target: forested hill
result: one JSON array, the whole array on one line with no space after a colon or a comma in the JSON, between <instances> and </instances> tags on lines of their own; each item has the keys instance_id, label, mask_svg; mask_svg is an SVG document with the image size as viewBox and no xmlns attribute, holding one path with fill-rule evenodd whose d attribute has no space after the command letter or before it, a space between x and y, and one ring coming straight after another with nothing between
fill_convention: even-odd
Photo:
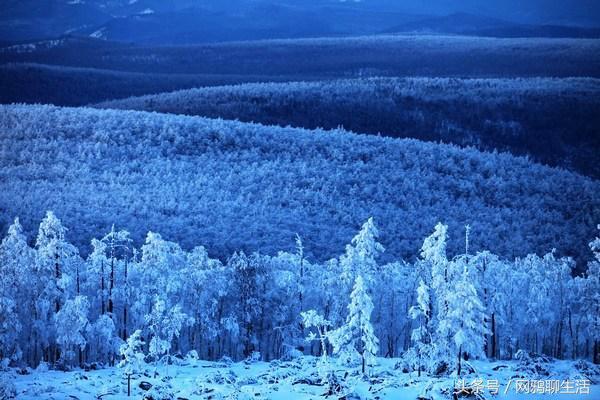
<instances>
[{"instance_id":1,"label":"forested hill","mask_svg":"<svg viewBox=\"0 0 600 400\"><path fill-rule=\"evenodd\" d=\"M152 111L220 118L285 126L289 125L313 129L319 127L331 129L341 126L355 132L378 134L395 137L408 137L431 141L440 141L487 150L497 149L519 155L527 155L536 161L553 166L559 166L600 179L600 166L596 160L600 151L600 80L591 78L465 79L443 78L366 78L315 82L267 83L192 89L162 94L105 102L98 107Z\"/></svg>"},{"instance_id":2,"label":"forested hill","mask_svg":"<svg viewBox=\"0 0 600 400\"><path fill-rule=\"evenodd\" d=\"M147 73L126 72L91 68L68 67L52 65L34 64L9 64L0 65L0 103L31 103L52 104L66 106L79 106L97 102L147 94L197 87L237 84L243 82L257 82L278 81L287 78L278 76L244 75L194 74Z\"/></svg>"},{"instance_id":3,"label":"forested hill","mask_svg":"<svg viewBox=\"0 0 600 400\"><path fill-rule=\"evenodd\" d=\"M0 63L37 63L151 73L272 75L294 76L297 80L303 76L355 77L360 76L443 76L466 77L535 77L539 76L560 77L600 77L600 41L593 39L539 38L487 38L460 36L419 35L375 35L355 37L248 41L180 46L144 46L67 37L60 40L0 48Z\"/></svg>"},{"instance_id":4,"label":"forested hill","mask_svg":"<svg viewBox=\"0 0 600 400\"><path fill-rule=\"evenodd\" d=\"M587 245L600 218L600 183L567 171L541 166L522 158L412 140L360 135L339 131L327 132L143 112L13 105L0 107L0 212L4 232L13 217L20 216L30 238L47 210L53 210L70 229L66 238L78 246L87 246L92 238L109 232L111 224L129 229L139 244L149 229L190 248L201 243L216 252L214 256L225 257L239 249L269 253L294 248L294 234L300 234L311 257L319 261L340 254L362 222L371 215L379 223L387 258L412 257L420 247L422 239L439 220L451 225L451 232L462 232L464 224L471 224L471 249L487 249L508 258L534 252L542 254L555 247L559 255L574 255L581 261L591 258ZM449 254L462 253L465 240L457 233L450 238Z\"/></svg>"}]
</instances>

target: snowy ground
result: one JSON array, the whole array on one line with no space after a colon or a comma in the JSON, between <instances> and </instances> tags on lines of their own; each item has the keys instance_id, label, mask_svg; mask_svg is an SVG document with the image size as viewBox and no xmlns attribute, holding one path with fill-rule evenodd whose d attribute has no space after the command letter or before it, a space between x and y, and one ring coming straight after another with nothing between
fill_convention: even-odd
<instances>
[{"instance_id":1,"label":"snowy ground","mask_svg":"<svg viewBox=\"0 0 600 400\"><path fill-rule=\"evenodd\" d=\"M184 360L177 365L155 367L150 365L145 376L137 376L132 381L132 399L140 399L163 386L163 396L151 397L155 399L310 399L325 398L326 386L317 385L320 381L316 358L304 357L293 361L283 362L230 363ZM556 361L539 363L528 368L516 361L481 362L477 360L471 364L476 370L465 377L465 385L471 386L481 378L482 398L519 399L600 399L599 369L589 370L590 364L579 364L569 361ZM1 373L16 385L18 399L127 399L126 384L122 370L117 367L86 372L81 370L69 372L49 371L35 371L26 375L18 374L16 370ZM380 358L378 366L373 369L370 378L361 379L356 368L346 369L337 366L333 367L345 387L340 393L327 397L335 400L346 395L346 399L416 399L420 396L431 399L450 399L452 388L460 385L455 378L416 377L416 373L404 373L396 367L398 360ZM558 394L548 395L517 393L517 386L524 383L519 378L534 385L545 385L549 392L555 381ZM142 381L151 383L154 387L148 393L139 387ZM493 390L496 379L498 383L498 395L489 394L489 389ZM167 374L173 377L170 381L164 378ZM580 394L565 394L577 390ZM586 390L586 382L591 384ZM167 395L170 390L173 397Z\"/></svg>"}]
</instances>

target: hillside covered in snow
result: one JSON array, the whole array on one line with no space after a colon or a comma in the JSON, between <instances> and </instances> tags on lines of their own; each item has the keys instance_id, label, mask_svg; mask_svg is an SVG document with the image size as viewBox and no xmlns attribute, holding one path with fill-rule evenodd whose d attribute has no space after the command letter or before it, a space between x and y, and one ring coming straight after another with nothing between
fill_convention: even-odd
<instances>
[{"instance_id":1,"label":"hillside covered in snow","mask_svg":"<svg viewBox=\"0 0 600 400\"><path fill-rule=\"evenodd\" d=\"M238 250L272 253L293 247L294 234L301 234L313 258L323 261L341 252L358 225L372 215L381 225L386 258L412 258L420 240L440 219L459 232L466 223L472 226L472 249L487 249L506 257L524 256L533 252L543 254L556 247L558 254L576 257L582 268L590 254L584 242L593 235L599 217L598 182L566 171L544 167L522 158L424 142L354 134L343 131L312 131L200 118L138 112L32 106L2 106L0 112L2 157L0 203L5 228L18 215L27 231L32 233L46 210L53 210L70 228L71 240L88 254L90 240L109 230L112 224L129 229L135 242L140 244L148 230L156 231L190 249L201 243L223 260ZM451 236L449 249L462 249L461 235Z\"/></svg>"}]
</instances>

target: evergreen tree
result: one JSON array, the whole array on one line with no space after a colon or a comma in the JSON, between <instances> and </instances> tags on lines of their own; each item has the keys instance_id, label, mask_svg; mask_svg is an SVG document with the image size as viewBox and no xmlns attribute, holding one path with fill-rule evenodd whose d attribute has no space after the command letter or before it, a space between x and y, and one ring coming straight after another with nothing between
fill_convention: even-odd
<instances>
[{"instance_id":1,"label":"evergreen tree","mask_svg":"<svg viewBox=\"0 0 600 400\"><path fill-rule=\"evenodd\" d=\"M26 341L31 339L28 334L23 334L31 331L31 318L33 311L34 296L31 290L31 283L35 253L28 245L18 218L17 217L9 228L7 236L3 239L0 245L0 360L7 358L13 361L19 360L22 355L20 342L22 341L25 348L30 348L31 344Z\"/></svg>"},{"instance_id":2,"label":"evergreen tree","mask_svg":"<svg viewBox=\"0 0 600 400\"><path fill-rule=\"evenodd\" d=\"M423 366L423 362L430 362L432 354L431 310L431 299L429 293L430 289L421 278L417 291L417 304L410 309L410 315L412 319L417 320L417 326L412 332L411 339L414 344L414 350L416 354L418 375L420 376Z\"/></svg>"},{"instance_id":3,"label":"evergreen tree","mask_svg":"<svg viewBox=\"0 0 600 400\"><path fill-rule=\"evenodd\" d=\"M128 232L124 230L116 231L113 223L110 232L103 237L101 241L106 244L106 250L108 261L109 272L108 277L108 297L107 312L112 319L116 319L114 307L115 299L118 290L116 282L118 281L117 272L119 266L122 265L123 275L122 279L123 285L126 285L128 276L128 257L131 251L130 248L131 240ZM126 303L127 297L123 290L126 288L121 288L122 296L124 303L122 308L123 318L123 332L122 336L125 340L127 333L127 315L128 307Z\"/></svg>"},{"instance_id":4,"label":"evergreen tree","mask_svg":"<svg viewBox=\"0 0 600 400\"><path fill-rule=\"evenodd\" d=\"M483 306L471 281L471 277L467 268L465 265L463 271L453 283L452 288L449 292L447 297L448 305L448 310L446 318L438 322L442 325L439 329L444 332L450 332L452 339L450 343L453 351L457 356L457 365L456 367L457 375L460 376L463 356L467 354L472 357L480 357L484 355L483 350L484 348L485 336L488 332L485 323L486 317Z\"/></svg>"},{"instance_id":5,"label":"evergreen tree","mask_svg":"<svg viewBox=\"0 0 600 400\"><path fill-rule=\"evenodd\" d=\"M351 241L351 244L346 246L346 253L340 258L340 263L342 270L341 278L351 286L358 275L363 276L366 281L371 282L379 269L376 259L385 249L377 240L379 236L379 232L374 222L372 216L363 224L361 229Z\"/></svg>"},{"instance_id":6,"label":"evergreen tree","mask_svg":"<svg viewBox=\"0 0 600 400\"><path fill-rule=\"evenodd\" d=\"M451 332L447 329L449 325L443 322L447 318L448 310L448 300L450 281L452 277L446 253L447 239L447 226L438 222L433 233L425 239L421 249L421 257L425 264L430 269L429 276L430 286L431 317L435 328L434 337L434 345L432 349L432 356L436 361L443 362L449 362L451 355L449 349L449 344Z\"/></svg>"},{"instance_id":7,"label":"evergreen tree","mask_svg":"<svg viewBox=\"0 0 600 400\"><path fill-rule=\"evenodd\" d=\"M61 358L57 347L51 345L55 339L56 329L53 316L59 312L63 304L69 296L69 291L73 292L73 280L71 274L74 266L77 261L77 251L65 238L66 229L61 222L52 212L48 211L45 218L41 222L36 242L37 257L36 264L36 293L37 297L36 308L36 331L44 350L46 359L53 362Z\"/></svg>"},{"instance_id":8,"label":"evergreen tree","mask_svg":"<svg viewBox=\"0 0 600 400\"><path fill-rule=\"evenodd\" d=\"M144 342L141 337L141 330L136 330L127 340L125 344L121 345L119 352L123 359L119 364L119 367L123 368L128 382L128 396L131 396L131 378L133 375L141 373L145 365L143 349Z\"/></svg>"},{"instance_id":9,"label":"evergreen tree","mask_svg":"<svg viewBox=\"0 0 600 400\"><path fill-rule=\"evenodd\" d=\"M352 352L357 352L361 358L362 372L364 375L366 369L366 365L374 365L379 348L379 341L375 335L373 327L370 320L373 309L373 304L371 298L368 293L362 276L357 275L351 295L351 301L348 307L348 314L345 325L332 332L330 338L335 354L351 355Z\"/></svg>"}]
</instances>

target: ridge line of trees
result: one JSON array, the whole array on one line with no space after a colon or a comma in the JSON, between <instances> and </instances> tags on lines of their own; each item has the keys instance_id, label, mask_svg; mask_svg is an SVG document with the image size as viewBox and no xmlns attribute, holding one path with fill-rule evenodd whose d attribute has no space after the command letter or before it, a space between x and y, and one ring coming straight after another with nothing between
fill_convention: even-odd
<instances>
[{"instance_id":1,"label":"ridge line of trees","mask_svg":"<svg viewBox=\"0 0 600 400\"><path fill-rule=\"evenodd\" d=\"M363 373L376 362L376 356L403 357L406 369L422 372L460 372L464 358L511 358L521 349L560 358L588 358L600 363L600 237L589 243L595 258L582 276L573 276L574 261L550 254L506 260L486 251L470 254L468 226L464 252L451 257L447 254L448 227L440 223L424 241L417 262L398 261L380 265L377 260L385 248L378 242L379 232L372 218L367 220L340 257L315 265L304 257L304 246L298 236L295 253L282 252L275 256L235 252L226 263L210 258L202 245L188 252L150 231L140 249L133 248L128 231L113 228L103 237L92 241L93 251L85 260L67 239L68 231L51 211L40 224L35 246L30 248L17 217L0 245L0 358L4 365L25 365L34 367L43 362L62 368L98 363L114 366L123 356L136 362L144 359L169 363L169 358L192 352L205 359L260 357L265 360L290 358L303 354L319 355L336 354L341 361L362 366Z\"/></svg>"}]
</instances>

